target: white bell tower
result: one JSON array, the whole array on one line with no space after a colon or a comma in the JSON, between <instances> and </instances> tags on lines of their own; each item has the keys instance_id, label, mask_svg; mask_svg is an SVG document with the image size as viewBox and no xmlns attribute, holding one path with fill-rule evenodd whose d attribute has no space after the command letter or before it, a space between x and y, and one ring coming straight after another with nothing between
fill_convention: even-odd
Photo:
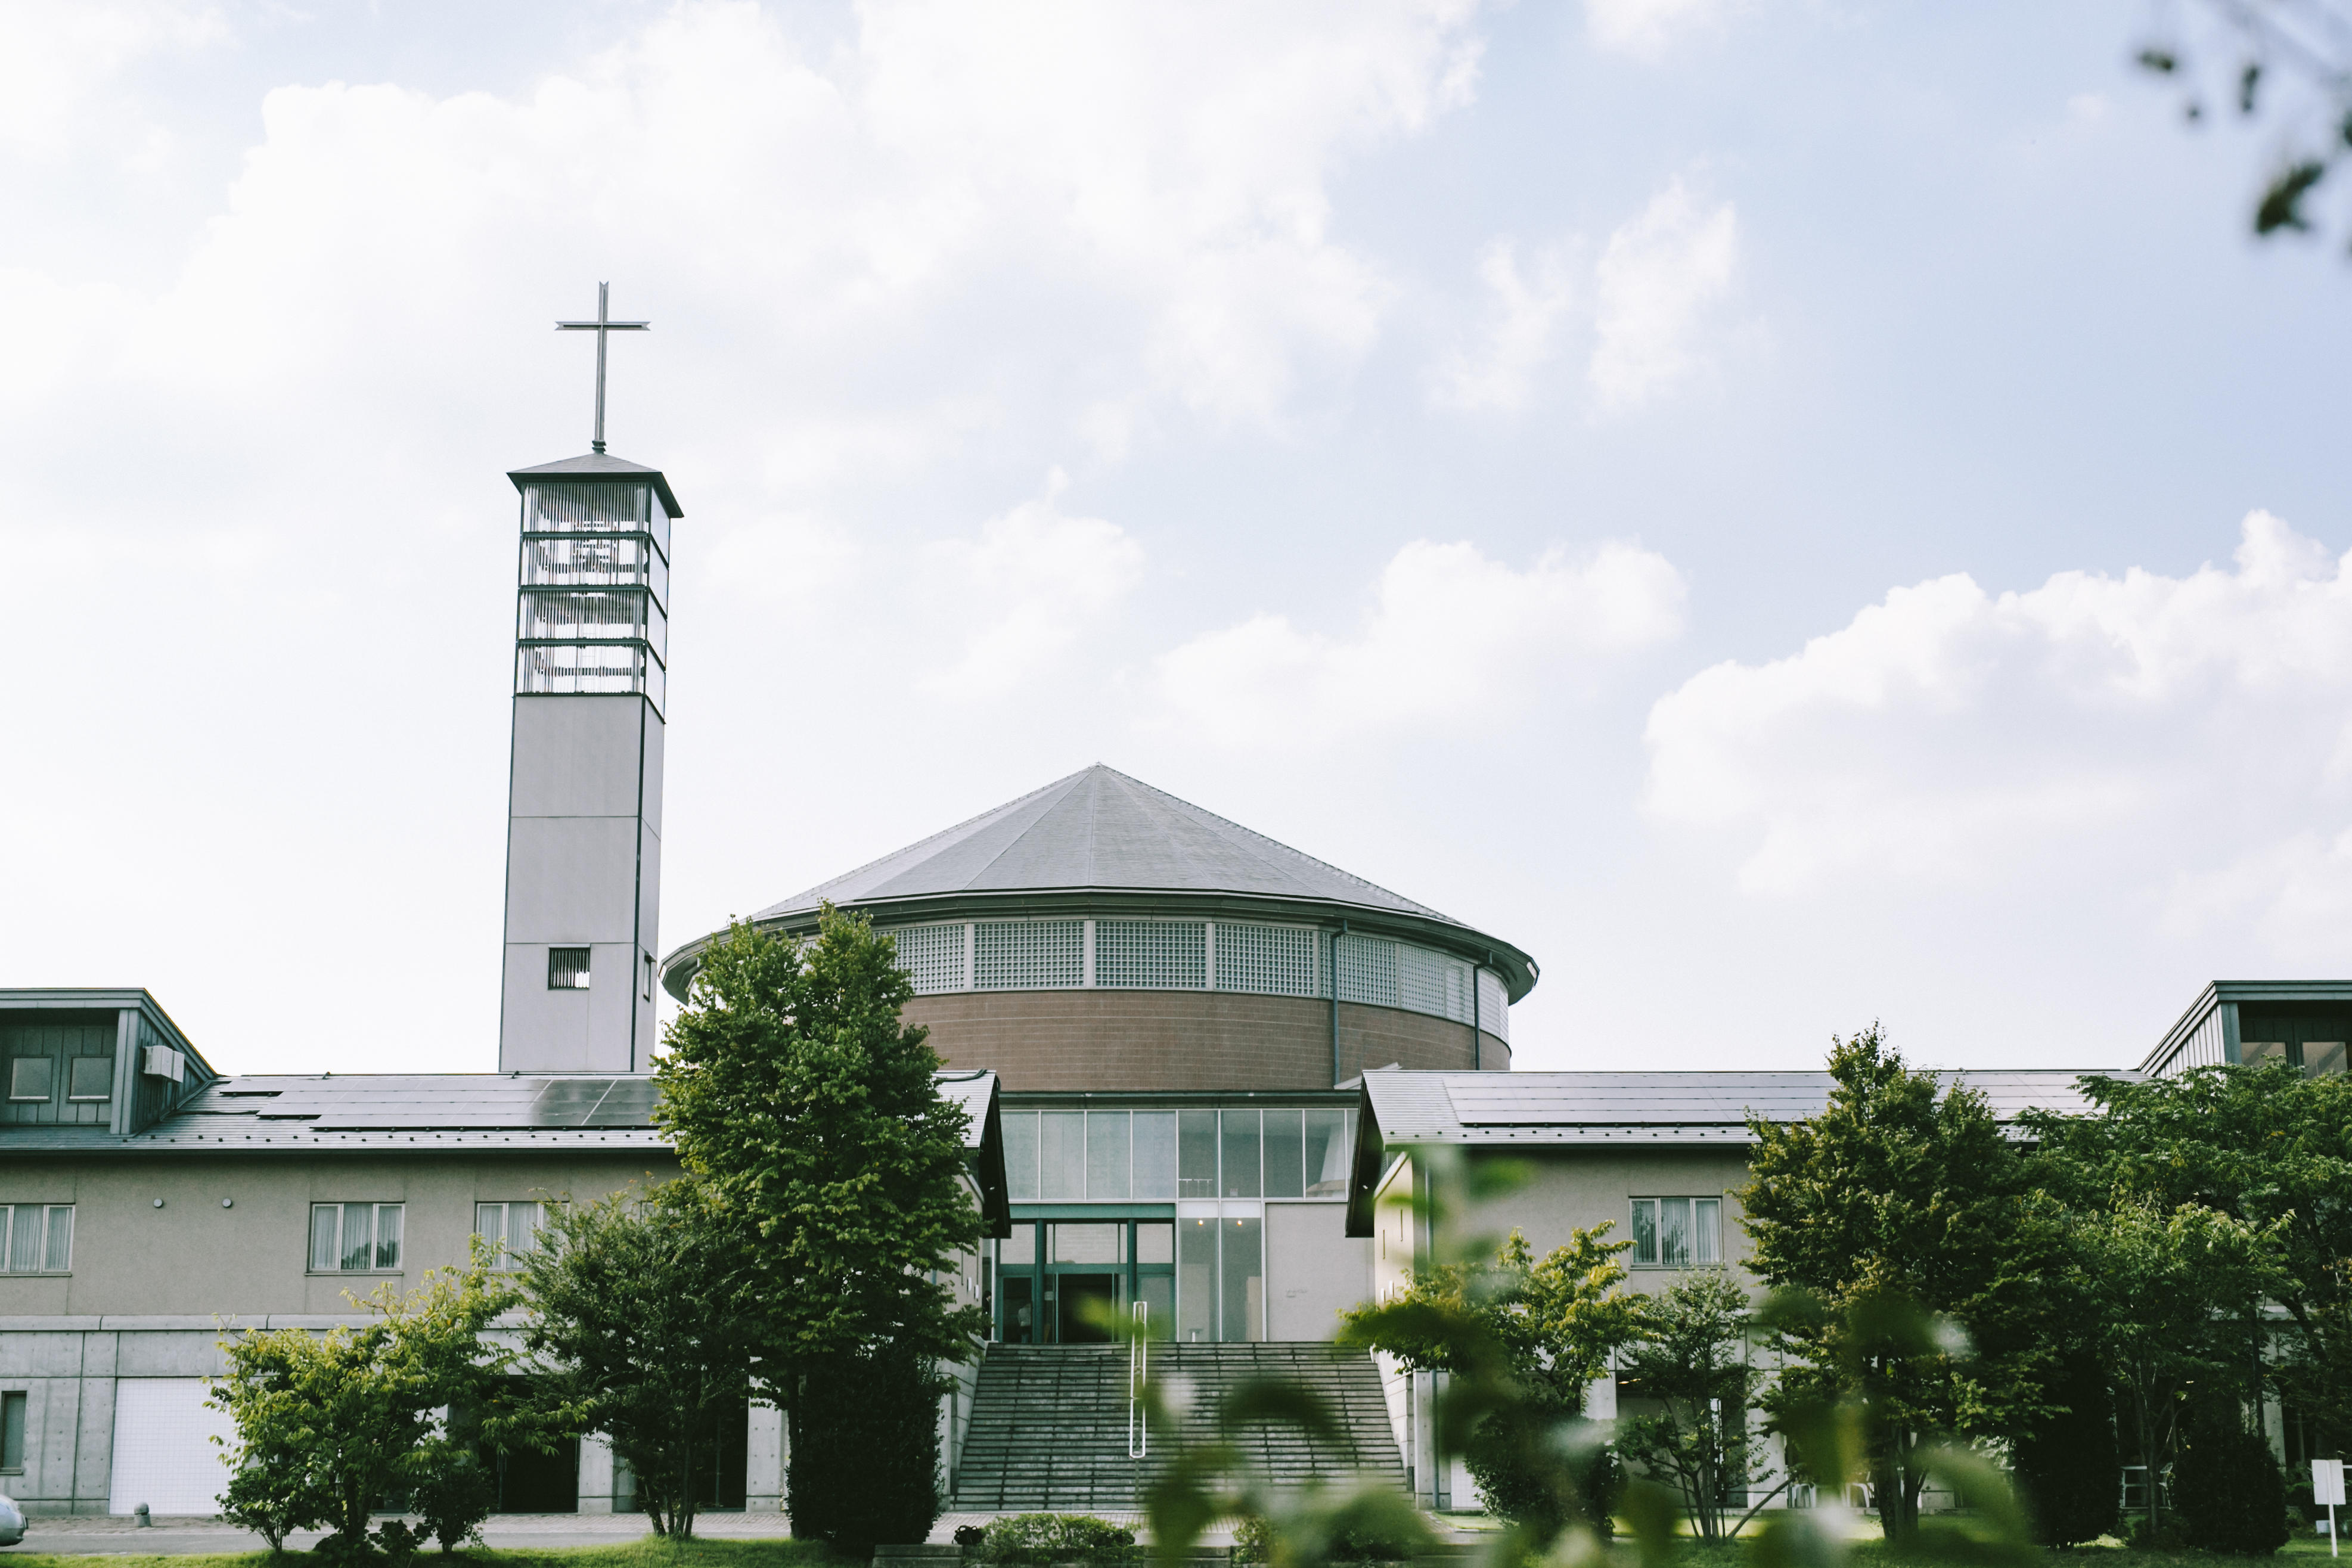
<instances>
[{"instance_id":1,"label":"white bell tower","mask_svg":"<svg viewBox=\"0 0 2352 1568\"><path fill-rule=\"evenodd\" d=\"M596 434L592 454L509 473L521 498L499 1070L536 1072L641 1072L650 1071L655 1014L670 528L682 511L662 472L606 455L603 438L604 333L644 329L645 323L607 321L603 285L597 321L559 325L598 332Z\"/></svg>"}]
</instances>

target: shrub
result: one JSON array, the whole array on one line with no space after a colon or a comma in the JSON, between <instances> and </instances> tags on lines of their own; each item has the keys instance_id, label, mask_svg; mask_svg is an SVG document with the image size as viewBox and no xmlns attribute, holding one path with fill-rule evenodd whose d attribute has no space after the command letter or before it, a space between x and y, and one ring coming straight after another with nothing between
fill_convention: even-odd
<instances>
[{"instance_id":1,"label":"shrub","mask_svg":"<svg viewBox=\"0 0 2352 1568\"><path fill-rule=\"evenodd\" d=\"M2273 1554L2288 1540L2284 1482L2264 1438L2224 1423L2196 1431L2183 1449L2173 1471L2172 1498L2188 1545L2210 1551L2247 1555Z\"/></svg>"},{"instance_id":2,"label":"shrub","mask_svg":"<svg viewBox=\"0 0 2352 1568\"><path fill-rule=\"evenodd\" d=\"M839 1356L818 1362L804 1375L793 1413L788 1507L796 1534L823 1541L842 1555L870 1559L877 1543L921 1543L939 1516L937 1402L939 1388L927 1361L891 1349L868 1356Z\"/></svg>"},{"instance_id":3,"label":"shrub","mask_svg":"<svg viewBox=\"0 0 2352 1568\"><path fill-rule=\"evenodd\" d=\"M1043 1568L1049 1564L1080 1562L1115 1563L1130 1562L1136 1555L1134 1532L1089 1515L1029 1513L997 1519L985 1527L975 1557L980 1562L1018 1568Z\"/></svg>"},{"instance_id":4,"label":"shrub","mask_svg":"<svg viewBox=\"0 0 2352 1568\"><path fill-rule=\"evenodd\" d=\"M2029 1511L2035 1540L2045 1546L2064 1546L2091 1541L2116 1529L2118 1521L2117 1456L2113 1419L2112 1398L2105 1378L2096 1361L2084 1356L2064 1365L2050 1393L2068 1408L2018 1438L2014 1451L2014 1472Z\"/></svg>"},{"instance_id":5,"label":"shrub","mask_svg":"<svg viewBox=\"0 0 2352 1568\"><path fill-rule=\"evenodd\" d=\"M1473 1432L1463 1458L1489 1511L1510 1523L1529 1528L1545 1539L1579 1519L1606 1540L1623 1485L1623 1471L1614 1450L1604 1443L1578 1444L1576 1439L1597 1437L1599 1427L1572 1420L1572 1411L1529 1402L1516 1408L1488 1414ZM1561 1446L1573 1445L1563 1457Z\"/></svg>"}]
</instances>

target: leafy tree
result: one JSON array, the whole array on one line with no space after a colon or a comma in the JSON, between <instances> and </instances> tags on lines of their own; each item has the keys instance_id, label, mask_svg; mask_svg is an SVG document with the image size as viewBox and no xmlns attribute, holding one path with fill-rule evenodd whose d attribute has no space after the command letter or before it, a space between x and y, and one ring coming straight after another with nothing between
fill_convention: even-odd
<instances>
[{"instance_id":1,"label":"leafy tree","mask_svg":"<svg viewBox=\"0 0 2352 1568\"><path fill-rule=\"evenodd\" d=\"M2036 1191L2027 1165L1979 1094L1909 1069L1876 1029L1832 1043L1829 1103L1817 1118L1782 1125L1758 1117L1749 1183L1741 1194L1755 1271L1772 1284L1809 1291L1819 1310L1782 1315L1773 1336L1790 1364L1764 1401L1775 1425L1785 1431L1800 1411L1850 1406L1868 1414L1868 1467L1888 1538L1901 1543L1916 1537L1930 1450L1940 1444L2009 1437L2047 1414L2042 1383L2053 1359L2050 1322L2065 1262L2055 1205ZM1872 1327L1913 1314L1947 1328L1931 1341Z\"/></svg>"},{"instance_id":2,"label":"leafy tree","mask_svg":"<svg viewBox=\"0 0 2352 1568\"><path fill-rule=\"evenodd\" d=\"M2288 1539L2285 1494L2280 1471L2264 1437L2244 1429L2234 1410L2218 1412L2194 1428L2176 1467L2173 1491L2188 1545L2203 1550L2245 1555L2273 1554Z\"/></svg>"},{"instance_id":3,"label":"leafy tree","mask_svg":"<svg viewBox=\"0 0 2352 1568\"><path fill-rule=\"evenodd\" d=\"M1435 1262L1417 1270L1407 1288L1390 1301L1345 1312L1340 1342L1388 1351L1412 1370L1448 1373L1454 1383L1443 1446L1461 1454L1492 1509L1547 1544L1577 1515L1605 1534L1611 1515L1603 1499L1614 1465L1606 1454L1563 1451L1560 1428L1581 1411L1585 1389L1607 1370L1610 1352L1634 1336L1643 1309L1639 1300L1618 1290L1627 1272L1617 1259L1632 1243L1606 1240L1606 1224L1571 1232L1570 1240L1537 1261L1522 1233L1514 1230L1490 1263Z\"/></svg>"},{"instance_id":4,"label":"leafy tree","mask_svg":"<svg viewBox=\"0 0 2352 1568\"><path fill-rule=\"evenodd\" d=\"M2167 1212L2152 1199L2127 1197L2084 1227L2082 1232L2096 1345L2124 1396L2123 1404L2150 1475L2159 1475L2177 1451L2191 1385L2242 1386L2248 1349L2243 1323L2246 1305L2263 1292L2272 1276L2268 1235L2212 1208L2186 1203ZM2157 1487L2148 1487L2147 1509L2150 1529L2158 1525Z\"/></svg>"},{"instance_id":5,"label":"leafy tree","mask_svg":"<svg viewBox=\"0 0 2352 1568\"><path fill-rule=\"evenodd\" d=\"M807 1367L801 1383L802 1415L808 1428L827 1434L824 1442L794 1445L790 1462L788 1507L796 1536L823 1541L843 1557L869 1560L877 1542L921 1542L938 1518L939 1431L937 1401L942 1390L928 1362L889 1346L870 1355L825 1358Z\"/></svg>"},{"instance_id":6,"label":"leafy tree","mask_svg":"<svg viewBox=\"0 0 2352 1568\"><path fill-rule=\"evenodd\" d=\"M1620 1372L1658 1411L1620 1418L1618 1448L1622 1458L1675 1483L1682 1494L1685 1512L1702 1541L1714 1542L1723 1538L1730 1489L1747 1471L1751 1450L1746 1418L1751 1369L1747 1352L1750 1309L1748 1292L1721 1270L1694 1274L1673 1286L1646 1312L1642 1334L1621 1359Z\"/></svg>"},{"instance_id":7,"label":"leafy tree","mask_svg":"<svg viewBox=\"0 0 2352 1568\"><path fill-rule=\"evenodd\" d=\"M550 1385L581 1427L604 1432L637 1479L638 1492L656 1533L682 1541L692 1536L698 1492L718 1460L719 1422L740 1411L750 1397L765 1341L764 1310L751 1294L756 1280L736 1230L715 1213L707 1188L684 1178L641 1194L627 1190L592 1205L551 1206L536 1249L523 1255L517 1279L534 1313L526 1343L547 1370Z\"/></svg>"},{"instance_id":8,"label":"leafy tree","mask_svg":"<svg viewBox=\"0 0 2352 1568\"><path fill-rule=\"evenodd\" d=\"M2078 1207L2106 1210L2108 1243L2095 1264L2115 1281L2107 1309L2117 1315L2114 1352L2153 1403L2165 1386L2212 1367L2250 1401L2258 1395L2257 1364L2336 1441L2352 1431L2352 1273L2342 1261L2352 1255L2352 1082L2339 1076L2308 1077L2288 1063L2200 1067L2176 1078L2127 1082L2092 1077L2084 1085L2101 1113L2085 1117L2035 1116L2030 1124ZM2267 1299L2286 1319L2266 1329L2256 1304ZM2155 1332L2142 1335L2131 1324L2136 1313ZM2263 1334L2275 1341L2268 1359L2260 1356ZM2133 1346L2155 1365L2132 1366Z\"/></svg>"},{"instance_id":9,"label":"leafy tree","mask_svg":"<svg viewBox=\"0 0 2352 1568\"><path fill-rule=\"evenodd\" d=\"M685 1007L666 1032L657 1119L747 1259L749 1296L761 1312L761 1385L788 1412L794 1452L835 1440L804 1418L805 1380L838 1358L968 1359L987 1324L979 1306L961 1306L946 1277L982 1234L984 1219L966 1184L965 1113L938 1092L939 1061L923 1029L900 1022L913 986L897 963L894 939L826 904L813 941L772 936L738 922L705 953Z\"/></svg>"},{"instance_id":10,"label":"leafy tree","mask_svg":"<svg viewBox=\"0 0 2352 1568\"><path fill-rule=\"evenodd\" d=\"M2119 1458L2115 1432L2114 1402L2105 1365L2094 1343L2077 1343L2063 1357L2047 1389L2056 1409L2017 1437L2012 1449L2013 1471L2025 1498L2036 1541L2045 1545L2063 1547L2093 1541L2117 1525Z\"/></svg>"},{"instance_id":11,"label":"leafy tree","mask_svg":"<svg viewBox=\"0 0 2352 1568\"><path fill-rule=\"evenodd\" d=\"M739 922L705 953L686 1006L666 1031L656 1118L722 1214L745 1230L764 1297L772 1306L777 1354L793 1369L817 1356L865 1352L887 1342L931 1357L965 1357L986 1323L979 1307L959 1308L941 1277L981 1239L983 1220L965 1185L964 1113L937 1091L938 1061L922 1029L899 1022L913 983L897 965L894 939L826 905L814 941L771 936Z\"/></svg>"},{"instance_id":12,"label":"leafy tree","mask_svg":"<svg viewBox=\"0 0 2352 1568\"><path fill-rule=\"evenodd\" d=\"M329 1555L370 1556L370 1515L390 1497L425 1491L441 1504L428 1524L446 1552L475 1532L489 1504L469 1512L448 1476L474 1460L471 1448L451 1435L443 1414L453 1406L496 1406L496 1389L518 1357L514 1351L482 1335L518 1300L511 1285L491 1272L478 1246L469 1268L430 1271L418 1290L403 1298L389 1283L357 1303L373 1317L359 1328L342 1324L321 1335L301 1329L237 1333L222 1342L229 1371L212 1384L207 1402L234 1416L237 1437L226 1445L236 1472L223 1505L278 1546L289 1531L327 1524L333 1532ZM483 1423L483 1437L503 1444L551 1448L556 1430L545 1413L499 1408ZM402 1552L415 1537L388 1525L381 1542Z\"/></svg>"}]
</instances>

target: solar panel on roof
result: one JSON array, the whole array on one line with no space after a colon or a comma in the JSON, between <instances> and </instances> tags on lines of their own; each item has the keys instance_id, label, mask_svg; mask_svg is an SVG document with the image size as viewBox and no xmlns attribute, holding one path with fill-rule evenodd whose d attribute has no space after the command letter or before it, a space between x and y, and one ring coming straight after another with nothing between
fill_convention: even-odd
<instances>
[{"instance_id":1,"label":"solar panel on roof","mask_svg":"<svg viewBox=\"0 0 2352 1568\"><path fill-rule=\"evenodd\" d=\"M653 1109L658 1099L657 1086L648 1080L612 1080L608 1091L580 1125L604 1127L649 1125Z\"/></svg>"},{"instance_id":2,"label":"solar panel on roof","mask_svg":"<svg viewBox=\"0 0 2352 1568\"><path fill-rule=\"evenodd\" d=\"M545 1081L529 1110L528 1126L582 1126L612 1086L612 1079L559 1079Z\"/></svg>"}]
</instances>

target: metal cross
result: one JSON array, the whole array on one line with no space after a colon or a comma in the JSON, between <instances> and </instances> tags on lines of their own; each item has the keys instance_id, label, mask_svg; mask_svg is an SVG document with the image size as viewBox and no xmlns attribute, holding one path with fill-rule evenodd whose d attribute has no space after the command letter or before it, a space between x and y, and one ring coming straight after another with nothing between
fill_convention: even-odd
<instances>
[{"instance_id":1,"label":"metal cross","mask_svg":"<svg viewBox=\"0 0 2352 1568\"><path fill-rule=\"evenodd\" d=\"M605 453L604 423L606 372L606 337L611 330L635 331L649 330L650 323L646 321L614 321L608 319L609 283L599 282L598 316L593 321L558 321L555 329L593 331L597 336L594 434L593 448L597 455Z\"/></svg>"}]
</instances>

